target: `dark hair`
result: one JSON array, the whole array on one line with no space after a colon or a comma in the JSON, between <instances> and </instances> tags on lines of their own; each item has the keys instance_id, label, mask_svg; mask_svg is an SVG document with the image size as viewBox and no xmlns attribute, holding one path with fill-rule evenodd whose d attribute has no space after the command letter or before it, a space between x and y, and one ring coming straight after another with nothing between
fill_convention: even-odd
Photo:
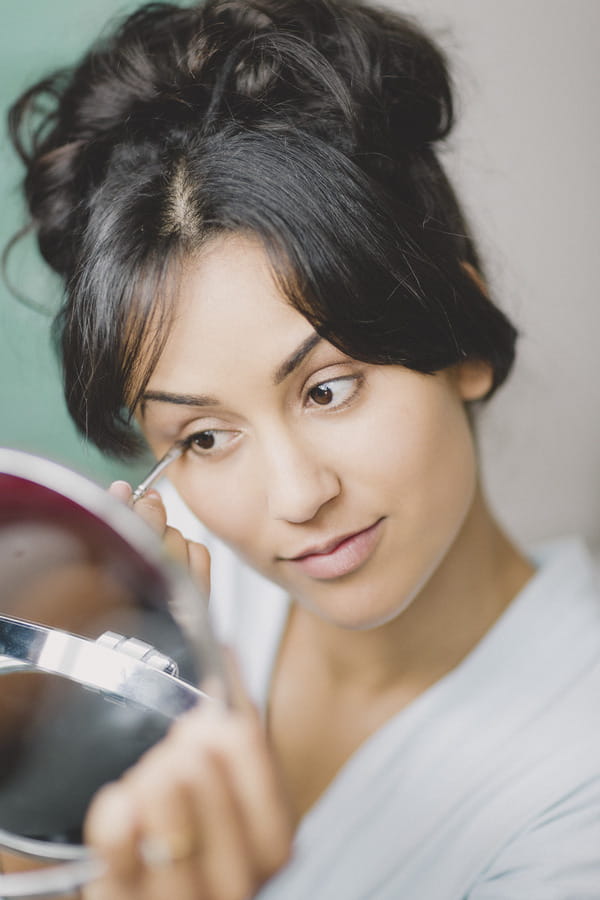
<instances>
[{"instance_id":1,"label":"dark hair","mask_svg":"<svg viewBox=\"0 0 600 900\"><path fill-rule=\"evenodd\" d=\"M188 8L162 3L144 5L70 69L60 71L29 89L10 110L11 137L27 168L24 188L42 256L66 281L65 303L54 324L62 352L66 401L77 426L102 449L123 456L140 447L130 420L166 339L173 304L171 290L179 262L216 234L243 231L261 239L284 294L326 339L357 359L433 373L467 358L485 360L493 367L493 390L504 381L514 359L515 329L468 272L465 263L480 270L475 249L456 198L432 146L448 135L454 120L451 87L444 55L411 19L348 0L211 0Z\"/></svg>"}]
</instances>

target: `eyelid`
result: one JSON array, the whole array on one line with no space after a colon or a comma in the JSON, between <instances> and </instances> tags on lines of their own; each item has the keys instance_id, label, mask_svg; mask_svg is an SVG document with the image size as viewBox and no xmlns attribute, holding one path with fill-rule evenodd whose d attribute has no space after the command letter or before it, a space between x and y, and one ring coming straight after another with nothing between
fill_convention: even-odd
<instances>
[{"instance_id":1,"label":"eyelid","mask_svg":"<svg viewBox=\"0 0 600 900\"><path fill-rule=\"evenodd\" d=\"M334 362L320 366L307 377L304 383L304 391L309 390L321 384L327 383L342 379L362 377L362 374L358 372L354 368L350 369L348 361L343 360L339 360Z\"/></svg>"},{"instance_id":2,"label":"eyelid","mask_svg":"<svg viewBox=\"0 0 600 900\"><path fill-rule=\"evenodd\" d=\"M228 418L224 418L213 414L206 414L204 415L197 415L182 423L179 429L178 439L185 441L189 437L209 431L239 431L239 425Z\"/></svg>"},{"instance_id":3,"label":"eyelid","mask_svg":"<svg viewBox=\"0 0 600 900\"><path fill-rule=\"evenodd\" d=\"M306 402L310 402L309 394L313 390L319 387L331 385L342 382L352 382L352 389L350 395L337 403L331 404L322 404L314 403L312 408L331 412L343 409L353 401L360 390L364 382L364 377L363 373L354 372L346 374L332 375L331 377L319 378L308 384L305 390Z\"/></svg>"},{"instance_id":4,"label":"eyelid","mask_svg":"<svg viewBox=\"0 0 600 900\"><path fill-rule=\"evenodd\" d=\"M231 444L235 443L240 434L237 429L209 428L197 428L190 432L186 437L182 438L182 442L185 446L185 455L191 454L197 457L210 457L219 456L228 451ZM231 439L226 441L225 445L220 447L203 449L194 445L193 441L195 437L209 433L217 435L222 434L231 434Z\"/></svg>"},{"instance_id":5,"label":"eyelid","mask_svg":"<svg viewBox=\"0 0 600 900\"><path fill-rule=\"evenodd\" d=\"M202 419L198 420L197 418L183 426L180 431L180 436L183 441L189 437L209 431L226 431L237 430L221 422L207 416L206 420Z\"/></svg>"}]
</instances>

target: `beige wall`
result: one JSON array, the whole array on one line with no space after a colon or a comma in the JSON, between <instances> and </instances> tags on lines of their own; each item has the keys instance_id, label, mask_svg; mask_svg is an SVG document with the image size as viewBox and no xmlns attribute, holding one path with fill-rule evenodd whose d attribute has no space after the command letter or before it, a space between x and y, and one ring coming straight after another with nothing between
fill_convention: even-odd
<instances>
[{"instance_id":1,"label":"beige wall","mask_svg":"<svg viewBox=\"0 0 600 900\"><path fill-rule=\"evenodd\" d=\"M600 549L600 190L600 1L591 0L408 0L389 4L418 14L442 39L452 55L459 98L459 123L447 156L480 242L494 294L522 331L519 362L511 380L486 410L481 422L481 444L488 490L504 519L523 540L583 531L596 549Z\"/></svg>"}]
</instances>

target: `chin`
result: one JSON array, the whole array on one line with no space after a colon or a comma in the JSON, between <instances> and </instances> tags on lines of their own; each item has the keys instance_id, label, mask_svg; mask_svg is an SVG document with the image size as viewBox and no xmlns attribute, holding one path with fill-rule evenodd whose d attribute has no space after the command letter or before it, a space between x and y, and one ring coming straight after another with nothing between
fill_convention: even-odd
<instances>
[{"instance_id":1,"label":"chin","mask_svg":"<svg viewBox=\"0 0 600 900\"><path fill-rule=\"evenodd\" d=\"M373 585L367 587L359 591L349 586L336 597L325 597L310 595L296 595L297 602L315 616L333 626L347 631L368 631L383 627L399 617L409 606L418 591L411 592L408 596L399 597L397 592L391 597L374 596Z\"/></svg>"}]
</instances>

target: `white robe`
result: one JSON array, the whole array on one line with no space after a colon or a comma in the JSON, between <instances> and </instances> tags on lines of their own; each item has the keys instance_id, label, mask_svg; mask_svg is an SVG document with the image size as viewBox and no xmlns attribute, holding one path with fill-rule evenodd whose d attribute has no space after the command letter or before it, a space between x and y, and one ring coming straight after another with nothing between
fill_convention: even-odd
<instances>
[{"instance_id":1,"label":"white robe","mask_svg":"<svg viewBox=\"0 0 600 900\"><path fill-rule=\"evenodd\" d=\"M600 594L593 562L580 542L572 539L546 545L531 556L539 571L483 639L458 666L380 728L352 756L298 827L293 861L258 893L259 900L580 900L600 900ZM261 710L266 706L271 671L288 611L288 602L282 591L238 563L229 550L202 531L195 520L167 488L170 519L190 537L207 539L213 554L212 617L220 638L236 648L250 691Z\"/></svg>"}]
</instances>

